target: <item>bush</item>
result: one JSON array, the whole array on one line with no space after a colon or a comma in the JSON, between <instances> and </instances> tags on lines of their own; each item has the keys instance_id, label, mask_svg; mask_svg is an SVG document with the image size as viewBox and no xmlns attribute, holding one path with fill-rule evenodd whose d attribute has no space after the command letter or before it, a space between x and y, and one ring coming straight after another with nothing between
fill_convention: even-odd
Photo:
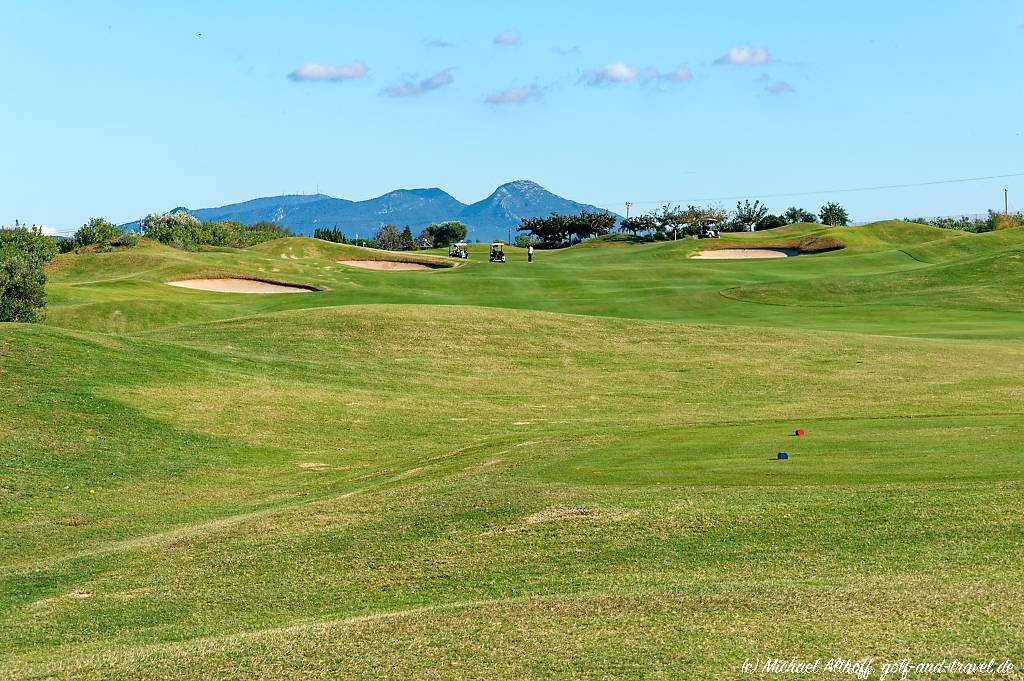
<instances>
[{"instance_id":1,"label":"bush","mask_svg":"<svg viewBox=\"0 0 1024 681\"><path fill-rule=\"evenodd\" d=\"M152 214L143 219L143 230L147 237L180 249L193 251L202 245L241 248L292 235L291 231L274 223L262 222L247 226L235 221L201 222L194 216L185 211L177 211L166 214Z\"/></svg>"},{"instance_id":2,"label":"bush","mask_svg":"<svg viewBox=\"0 0 1024 681\"><path fill-rule=\"evenodd\" d=\"M786 218L782 216L774 215L769 214L760 219L756 224L755 227L758 231L771 229L784 226L788 224Z\"/></svg>"},{"instance_id":3,"label":"bush","mask_svg":"<svg viewBox=\"0 0 1024 681\"><path fill-rule=\"evenodd\" d=\"M938 218L929 222L930 225L939 228L970 232L983 232L990 231L990 227L986 221L982 220L967 218L950 218Z\"/></svg>"},{"instance_id":4,"label":"bush","mask_svg":"<svg viewBox=\"0 0 1024 681\"><path fill-rule=\"evenodd\" d=\"M998 213L993 211L989 211L989 223L992 230L998 230L1007 229L1024 226L1024 214L1016 213L1018 214Z\"/></svg>"},{"instance_id":5,"label":"bush","mask_svg":"<svg viewBox=\"0 0 1024 681\"><path fill-rule=\"evenodd\" d=\"M118 227L102 218L93 218L76 231L74 239L78 246L83 246L96 245L101 246L110 245L122 235L122 230Z\"/></svg>"},{"instance_id":6,"label":"bush","mask_svg":"<svg viewBox=\"0 0 1024 681\"><path fill-rule=\"evenodd\" d=\"M46 278L41 261L21 255L0 255L0 322L19 322L28 323L40 321L43 317L43 310L47 300L45 290Z\"/></svg>"},{"instance_id":7,"label":"bush","mask_svg":"<svg viewBox=\"0 0 1024 681\"><path fill-rule=\"evenodd\" d=\"M112 245L118 247L133 247L137 245L140 239L139 234L134 232L123 232L119 237L112 242Z\"/></svg>"},{"instance_id":8,"label":"bush","mask_svg":"<svg viewBox=\"0 0 1024 681\"><path fill-rule=\"evenodd\" d=\"M11 229L0 229L0 257L19 256L31 262L42 264L50 260L58 254L59 246L53 238L42 233L40 229L34 227L30 229L22 227Z\"/></svg>"}]
</instances>

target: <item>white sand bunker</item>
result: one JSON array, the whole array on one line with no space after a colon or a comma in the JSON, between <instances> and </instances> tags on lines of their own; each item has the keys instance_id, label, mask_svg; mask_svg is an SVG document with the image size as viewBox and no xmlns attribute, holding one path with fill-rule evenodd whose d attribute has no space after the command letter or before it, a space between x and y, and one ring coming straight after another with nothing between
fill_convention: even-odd
<instances>
[{"instance_id":1,"label":"white sand bunker","mask_svg":"<svg viewBox=\"0 0 1024 681\"><path fill-rule=\"evenodd\" d=\"M444 266L425 263L419 263L398 261L380 260L358 260L348 259L346 260L337 260L339 264L366 269L376 270L397 271L403 271L426 270L442 268Z\"/></svg>"},{"instance_id":2,"label":"white sand bunker","mask_svg":"<svg viewBox=\"0 0 1024 681\"><path fill-rule=\"evenodd\" d=\"M692 257L696 259L755 259L782 258L796 256L800 253L793 249L763 249L741 248L739 249L730 249L708 250L695 253Z\"/></svg>"},{"instance_id":3,"label":"white sand bunker","mask_svg":"<svg viewBox=\"0 0 1024 681\"><path fill-rule=\"evenodd\" d=\"M257 280L233 278L206 278L204 279L190 279L166 282L172 286L206 291L221 292L261 294L292 293L306 293L315 291L316 289L301 286L281 284Z\"/></svg>"}]
</instances>

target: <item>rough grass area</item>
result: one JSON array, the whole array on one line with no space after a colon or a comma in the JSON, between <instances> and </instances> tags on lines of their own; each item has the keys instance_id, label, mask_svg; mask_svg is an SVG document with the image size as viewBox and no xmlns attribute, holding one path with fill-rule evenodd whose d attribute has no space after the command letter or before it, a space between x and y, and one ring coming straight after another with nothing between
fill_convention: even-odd
<instances>
[{"instance_id":1,"label":"rough grass area","mask_svg":"<svg viewBox=\"0 0 1024 681\"><path fill-rule=\"evenodd\" d=\"M438 276L354 270L334 261L353 256L349 247L303 239L284 239L248 249L187 253L145 243L131 252L61 256L52 268L48 325L0 325L0 669L4 678L739 678L745 658L1008 659L1024 665L1024 402L1023 229L990 235L937 234L929 228L886 223L835 231L843 250L778 261L702 264L687 257L705 242L591 245L537 254L533 264L511 246L506 266L489 265L483 244L464 265ZM183 292L162 282L215 271L317 286L315 296ZM780 239L832 238L820 224L722 239L741 249Z\"/></svg>"}]
</instances>

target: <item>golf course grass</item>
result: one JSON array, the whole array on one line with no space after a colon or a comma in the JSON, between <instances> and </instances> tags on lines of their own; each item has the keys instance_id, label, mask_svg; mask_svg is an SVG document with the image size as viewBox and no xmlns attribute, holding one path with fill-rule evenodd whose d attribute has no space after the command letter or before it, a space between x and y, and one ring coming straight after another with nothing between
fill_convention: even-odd
<instances>
[{"instance_id":1,"label":"golf course grass","mask_svg":"<svg viewBox=\"0 0 1024 681\"><path fill-rule=\"evenodd\" d=\"M746 659L851 657L890 660L1024 661L1024 229L974 235L899 221L848 228L802 225L723 237L714 248L793 249L800 257L728 260L691 258L707 241L635 243L618 235L527 258L509 246L507 264L489 264L484 243L455 268L442 251L397 257L431 266L421 271L363 269L339 261L389 258L387 253L303 238L282 239L247 248L186 252L146 241L127 251L62 255L50 265L46 324L0 324L0 675L4 678L652 678L735 679ZM305 287L303 296L206 291L168 285L190 279L244 279Z\"/></svg>"}]
</instances>

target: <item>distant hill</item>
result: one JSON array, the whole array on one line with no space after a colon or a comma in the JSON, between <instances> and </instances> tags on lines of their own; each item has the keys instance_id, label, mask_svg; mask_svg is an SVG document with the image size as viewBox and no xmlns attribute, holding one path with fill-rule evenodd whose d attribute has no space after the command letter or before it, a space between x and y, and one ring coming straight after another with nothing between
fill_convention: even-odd
<instances>
[{"instance_id":1,"label":"distant hill","mask_svg":"<svg viewBox=\"0 0 1024 681\"><path fill-rule=\"evenodd\" d=\"M519 180L502 185L486 198L463 209L457 218L474 229L490 236L480 238L507 238L507 232L510 227L514 233L522 218L529 217L546 216L553 212L564 214L577 213L584 209L597 212L603 210L591 205L583 204L555 195L534 182L526 180Z\"/></svg>"},{"instance_id":2,"label":"distant hill","mask_svg":"<svg viewBox=\"0 0 1024 681\"><path fill-rule=\"evenodd\" d=\"M583 210L599 211L603 209L569 200L553 194L534 182L519 180L502 185L485 199L467 206L439 188L399 189L369 200L358 201L336 198L321 194L266 197L218 207L193 209L183 208L203 221L233 220L248 224L263 221L275 222L300 234L311 235L315 228L337 226L349 236L371 237L382 224L393 223L400 228L409 225L415 233L430 223L457 219L469 225L469 239L487 240L506 237L511 228L513 237L522 217L546 216L552 212L573 213Z\"/></svg>"}]
</instances>

